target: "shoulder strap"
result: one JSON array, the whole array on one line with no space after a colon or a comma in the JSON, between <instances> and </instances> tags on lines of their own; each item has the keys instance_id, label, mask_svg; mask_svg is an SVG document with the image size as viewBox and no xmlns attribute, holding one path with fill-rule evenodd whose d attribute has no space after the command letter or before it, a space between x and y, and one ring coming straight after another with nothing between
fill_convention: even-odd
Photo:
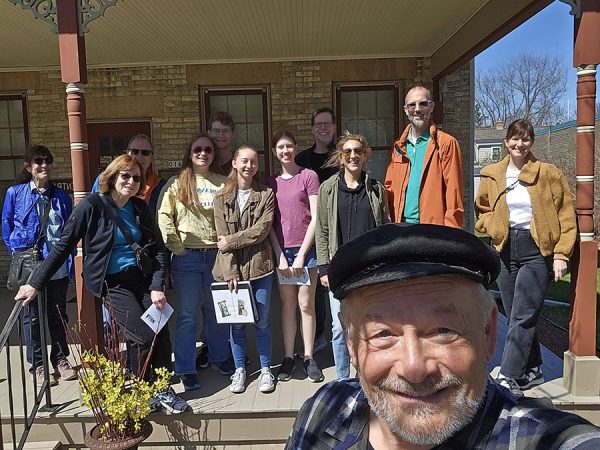
<instances>
[{"instance_id":1,"label":"shoulder strap","mask_svg":"<svg viewBox=\"0 0 600 450\"><path fill-rule=\"evenodd\" d=\"M43 216L40 222L40 227L39 234L33 247L36 249L40 246L39 245L46 235L46 224L48 219L51 208L51 201L54 196L55 190L54 185L51 185L50 190L50 194L48 197L48 202L45 207ZM44 194L40 194L40 196Z\"/></svg>"},{"instance_id":2,"label":"shoulder strap","mask_svg":"<svg viewBox=\"0 0 600 450\"><path fill-rule=\"evenodd\" d=\"M109 214L121 231L125 239L133 250L136 251L141 247L133 239L129 231L121 219L115 211L114 207L110 205L103 194L98 194L104 205Z\"/></svg>"}]
</instances>

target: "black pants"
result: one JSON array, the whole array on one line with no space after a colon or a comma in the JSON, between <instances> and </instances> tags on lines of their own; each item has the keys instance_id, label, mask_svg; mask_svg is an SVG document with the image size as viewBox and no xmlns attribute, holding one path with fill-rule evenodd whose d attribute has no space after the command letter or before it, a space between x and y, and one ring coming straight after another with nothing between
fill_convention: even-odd
<instances>
[{"instance_id":1,"label":"black pants","mask_svg":"<svg viewBox=\"0 0 600 450\"><path fill-rule=\"evenodd\" d=\"M136 266L130 266L124 271L106 276L105 280L108 287L108 292L104 301L109 313L113 314L118 326L124 334L130 349L131 360L130 365L133 373L139 376L145 364L146 359L150 356L148 367L143 379L149 380L153 379L154 369L164 367L171 371L172 367L171 356L171 344L168 324L157 334L152 353L150 353L155 334L153 330L141 319L142 314L152 304L149 291L150 279L142 274Z\"/></svg>"},{"instance_id":2,"label":"black pants","mask_svg":"<svg viewBox=\"0 0 600 450\"><path fill-rule=\"evenodd\" d=\"M51 344L50 361L53 367L57 366L58 361L69 357L69 350L66 337L65 326L68 322L66 310L66 297L69 280L67 276L63 278L49 281L46 288L46 315ZM40 314L38 306L38 298L26 305L23 311L23 318L25 338L27 349L27 360L31 365L31 371L43 364L40 331L40 325L44 327L44 321L40 322ZM63 326L63 319L65 323Z\"/></svg>"},{"instance_id":3,"label":"black pants","mask_svg":"<svg viewBox=\"0 0 600 450\"><path fill-rule=\"evenodd\" d=\"M319 337L324 333L326 325L327 313L327 309L326 307L329 302L329 297L328 288L324 287L321 283L319 277L315 293L315 312L316 328L315 337Z\"/></svg>"},{"instance_id":4,"label":"black pants","mask_svg":"<svg viewBox=\"0 0 600 450\"><path fill-rule=\"evenodd\" d=\"M530 234L529 230L519 229L511 229L509 239L501 253L501 272L497 280L500 290L503 304L508 320L508 328L501 366L501 373L507 377L519 378L526 374L529 369L542 365L542 360L540 346L536 330L536 325L543 306L544 297L550 280L550 274L552 266L552 257L545 257L541 255L539 249Z\"/></svg>"}]
</instances>

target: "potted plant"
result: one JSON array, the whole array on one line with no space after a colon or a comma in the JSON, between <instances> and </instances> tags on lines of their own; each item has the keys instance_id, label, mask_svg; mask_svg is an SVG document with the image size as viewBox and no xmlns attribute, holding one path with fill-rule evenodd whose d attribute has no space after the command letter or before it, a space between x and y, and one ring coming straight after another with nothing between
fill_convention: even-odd
<instances>
[{"instance_id":1,"label":"potted plant","mask_svg":"<svg viewBox=\"0 0 600 450\"><path fill-rule=\"evenodd\" d=\"M86 350L78 354L82 369L77 373L82 397L82 403L90 409L97 424L84 436L84 444L93 450L114 450L137 449L139 444L149 437L152 432L152 425L145 418L151 411L150 401L159 393L167 389L172 375L166 368L156 369L152 383L143 379L151 355L144 361L142 370L137 372L142 376L137 376L127 369L126 357L121 346L123 339L109 305L110 324L106 341L106 355L95 350ZM81 343L79 332L68 330L75 341ZM154 346L153 342L150 355Z\"/></svg>"}]
</instances>

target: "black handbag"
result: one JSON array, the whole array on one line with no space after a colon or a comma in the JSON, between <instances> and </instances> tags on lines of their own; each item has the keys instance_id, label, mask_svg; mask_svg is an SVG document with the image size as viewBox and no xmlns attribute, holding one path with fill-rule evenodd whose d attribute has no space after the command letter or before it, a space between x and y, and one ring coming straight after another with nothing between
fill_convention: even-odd
<instances>
[{"instance_id":1,"label":"black handbag","mask_svg":"<svg viewBox=\"0 0 600 450\"><path fill-rule=\"evenodd\" d=\"M137 266L144 276L149 276L154 273L152 259L148 254L146 247L142 247L134 241L129 231L112 206L107 201L103 194L98 194L112 218L121 231L126 240L132 249L135 257Z\"/></svg>"},{"instance_id":2,"label":"black handbag","mask_svg":"<svg viewBox=\"0 0 600 450\"><path fill-rule=\"evenodd\" d=\"M33 247L31 248L13 253L9 266L7 281L7 288L13 291L18 290L20 286L28 284L36 268L41 264L42 260L40 254L39 247L46 234L46 225L51 207L51 200L55 191L51 188L50 197L44 211L44 214L40 223L40 229L39 234Z\"/></svg>"}]
</instances>

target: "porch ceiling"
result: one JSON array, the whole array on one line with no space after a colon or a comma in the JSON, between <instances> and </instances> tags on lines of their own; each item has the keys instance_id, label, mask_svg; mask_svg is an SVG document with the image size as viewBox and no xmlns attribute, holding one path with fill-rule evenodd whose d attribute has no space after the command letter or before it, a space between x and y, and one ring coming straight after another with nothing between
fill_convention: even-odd
<instances>
[{"instance_id":1,"label":"porch ceiling","mask_svg":"<svg viewBox=\"0 0 600 450\"><path fill-rule=\"evenodd\" d=\"M169 63L173 62L200 63L318 59L406 57L432 56L437 54L441 70L455 59L439 53L447 46L450 52L459 52L473 47L494 30L504 27L505 23L533 4L547 4L551 1L513 0L453 0L433 1L411 0L206 0L127 0L107 9L105 15L92 22L86 35L87 59L89 66L109 66ZM58 43L48 24L34 19L32 13L5 0L0 0L0 70L25 70L59 65Z\"/></svg>"}]
</instances>

